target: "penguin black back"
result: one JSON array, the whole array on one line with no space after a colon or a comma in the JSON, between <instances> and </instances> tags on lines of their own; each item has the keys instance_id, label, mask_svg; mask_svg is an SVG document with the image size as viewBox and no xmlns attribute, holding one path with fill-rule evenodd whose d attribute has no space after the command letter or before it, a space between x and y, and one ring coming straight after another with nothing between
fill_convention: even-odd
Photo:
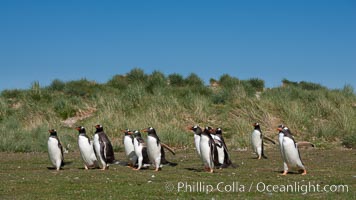
<instances>
[{"instance_id":1,"label":"penguin black back","mask_svg":"<svg viewBox=\"0 0 356 200\"><path fill-rule=\"evenodd\" d=\"M102 157L105 158L107 163L113 163L115 160L113 148L111 143L109 139L105 133L102 125L99 124L95 126L96 130L95 134L98 134L99 138L99 142L103 144L103 145L100 146L101 150L100 151Z\"/></svg>"}]
</instances>

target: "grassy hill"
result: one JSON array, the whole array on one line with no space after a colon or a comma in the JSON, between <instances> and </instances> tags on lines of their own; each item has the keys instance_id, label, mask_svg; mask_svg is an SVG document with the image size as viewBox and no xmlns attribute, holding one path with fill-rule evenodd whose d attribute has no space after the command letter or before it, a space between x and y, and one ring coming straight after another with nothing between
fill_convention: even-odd
<instances>
[{"instance_id":1,"label":"grassy hill","mask_svg":"<svg viewBox=\"0 0 356 200\"><path fill-rule=\"evenodd\" d=\"M356 97L352 86L347 86L338 90L331 90L318 84L306 82L292 82L284 79L282 87L264 89L264 81L256 78L247 80L243 80L227 75L222 75L219 80L210 79L210 86L206 86L200 77L195 74L184 77L178 74L173 74L166 76L160 72L156 71L151 74L145 74L143 70L137 68L124 75L115 75L107 83L99 84L85 79L66 82L55 80L47 87L41 87L38 82L34 82L29 90L5 90L1 92L0 101L0 151L26 152L47 150L48 129L56 128L61 141L71 150L77 150L77 132L73 127L81 125L85 126L89 136L94 134L94 125L99 123L103 125L105 131L111 139L116 150L120 150L122 146L122 129L142 129L150 126L155 127L162 141L178 148L193 146L192 133L186 130L187 126L198 124L204 126L222 127L227 143L233 148L244 148L249 146L249 137L252 130L252 123L258 121L261 125L262 131L270 137L277 139L276 125L283 123L287 125L293 132L297 141L306 140L313 142L320 148L356 147Z\"/></svg>"}]
</instances>

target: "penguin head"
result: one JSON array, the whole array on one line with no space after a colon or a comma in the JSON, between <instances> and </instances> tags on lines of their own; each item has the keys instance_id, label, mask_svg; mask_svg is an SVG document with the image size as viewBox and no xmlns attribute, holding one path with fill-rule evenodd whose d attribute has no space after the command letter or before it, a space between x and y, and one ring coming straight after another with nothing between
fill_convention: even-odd
<instances>
[{"instance_id":1,"label":"penguin head","mask_svg":"<svg viewBox=\"0 0 356 200\"><path fill-rule=\"evenodd\" d=\"M256 122L252 124L255 128L256 129L260 130L261 129L260 124L261 123Z\"/></svg>"},{"instance_id":2,"label":"penguin head","mask_svg":"<svg viewBox=\"0 0 356 200\"><path fill-rule=\"evenodd\" d=\"M202 132L202 130L199 125L195 125L188 128L188 129L194 132L195 134L200 135Z\"/></svg>"},{"instance_id":3,"label":"penguin head","mask_svg":"<svg viewBox=\"0 0 356 200\"><path fill-rule=\"evenodd\" d=\"M156 132L154 128L153 127L149 127L141 131L146 132L149 134L156 134Z\"/></svg>"},{"instance_id":4,"label":"penguin head","mask_svg":"<svg viewBox=\"0 0 356 200\"><path fill-rule=\"evenodd\" d=\"M220 127L215 130L215 134L223 135L222 134L222 129Z\"/></svg>"},{"instance_id":5,"label":"penguin head","mask_svg":"<svg viewBox=\"0 0 356 200\"><path fill-rule=\"evenodd\" d=\"M214 132L215 131L211 128L213 127L207 126L206 126L204 130L205 133L209 133L210 134Z\"/></svg>"},{"instance_id":6,"label":"penguin head","mask_svg":"<svg viewBox=\"0 0 356 200\"><path fill-rule=\"evenodd\" d=\"M49 130L48 130L50 134L50 136L57 136L57 133L55 129L51 129Z\"/></svg>"},{"instance_id":7,"label":"penguin head","mask_svg":"<svg viewBox=\"0 0 356 200\"><path fill-rule=\"evenodd\" d=\"M126 135L131 135L132 132L128 129L123 130L121 131Z\"/></svg>"},{"instance_id":8,"label":"penguin head","mask_svg":"<svg viewBox=\"0 0 356 200\"><path fill-rule=\"evenodd\" d=\"M289 128L282 124L280 124L280 126L279 124L277 129L279 132L283 132L283 130L288 130L290 133Z\"/></svg>"},{"instance_id":9,"label":"penguin head","mask_svg":"<svg viewBox=\"0 0 356 200\"><path fill-rule=\"evenodd\" d=\"M80 126L76 127L76 130L80 131L78 132L81 133L86 133L86 131L84 127L83 126Z\"/></svg>"},{"instance_id":10,"label":"penguin head","mask_svg":"<svg viewBox=\"0 0 356 200\"><path fill-rule=\"evenodd\" d=\"M99 124L97 124L96 126L95 124L96 132L104 131L103 130L103 126Z\"/></svg>"},{"instance_id":11,"label":"penguin head","mask_svg":"<svg viewBox=\"0 0 356 200\"><path fill-rule=\"evenodd\" d=\"M134 137L138 137L136 138L141 137L141 133L137 130L134 130L133 133Z\"/></svg>"}]
</instances>

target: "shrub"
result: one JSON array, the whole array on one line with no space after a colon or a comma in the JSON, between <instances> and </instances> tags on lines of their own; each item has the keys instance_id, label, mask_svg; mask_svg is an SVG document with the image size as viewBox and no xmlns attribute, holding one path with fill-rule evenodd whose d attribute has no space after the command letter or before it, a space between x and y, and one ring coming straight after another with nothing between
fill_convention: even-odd
<instances>
[{"instance_id":1,"label":"shrub","mask_svg":"<svg viewBox=\"0 0 356 200\"><path fill-rule=\"evenodd\" d=\"M172 74L168 76L169 84L172 86L179 87L184 86L184 79L182 75L174 73L175 74Z\"/></svg>"},{"instance_id":2,"label":"shrub","mask_svg":"<svg viewBox=\"0 0 356 200\"><path fill-rule=\"evenodd\" d=\"M350 148L356 148L356 135L355 133L353 134L347 135L343 138L342 143L345 147Z\"/></svg>"},{"instance_id":3,"label":"shrub","mask_svg":"<svg viewBox=\"0 0 356 200\"><path fill-rule=\"evenodd\" d=\"M55 91L63 91L65 87L65 83L62 81L58 79L53 80L52 82L48 87L48 89Z\"/></svg>"},{"instance_id":4,"label":"shrub","mask_svg":"<svg viewBox=\"0 0 356 200\"><path fill-rule=\"evenodd\" d=\"M203 80L199 78L196 74L193 73L189 75L185 80L186 85L191 86L197 87L201 87L205 85L204 84Z\"/></svg>"},{"instance_id":5,"label":"shrub","mask_svg":"<svg viewBox=\"0 0 356 200\"><path fill-rule=\"evenodd\" d=\"M146 79L147 77L142 69L136 68L132 69L129 73L127 73L126 77L127 75L127 80L128 80L130 84L141 84L146 82Z\"/></svg>"},{"instance_id":6,"label":"shrub","mask_svg":"<svg viewBox=\"0 0 356 200\"><path fill-rule=\"evenodd\" d=\"M110 87L116 88L120 90L122 90L126 89L128 84L128 80L127 80L126 76L120 75L114 75L112 79L107 82L107 85L112 86Z\"/></svg>"}]
</instances>

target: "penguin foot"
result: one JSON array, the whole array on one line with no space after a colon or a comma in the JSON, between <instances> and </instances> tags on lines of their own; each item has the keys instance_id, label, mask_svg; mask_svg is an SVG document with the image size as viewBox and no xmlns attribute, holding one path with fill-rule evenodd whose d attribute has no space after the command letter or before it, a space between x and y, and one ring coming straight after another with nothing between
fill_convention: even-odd
<instances>
[{"instance_id":1,"label":"penguin foot","mask_svg":"<svg viewBox=\"0 0 356 200\"><path fill-rule=\"evenodd\" d=\"M138 171L141 169L139 168L132 168L133 170Z\"/></svg>"},{"instance_id":2,"label":"penguin foot","mask_svg":"<svg viewBox=\"0 0 356 200\"><path fill-rule=\"evenodd\" d=\"M260 160L261 158L261 156L260 156L256 159Z\"/></svg>"},{"instance_id":3,"label":"penguin foot","mask_svg":"<svg viewBox=\"0 0 356 200\"><path fill-rule=\"evenodd\" d=\"M89 169L88 166L85 165L84 167L86 171L87 170Z\"/></svg>"},{"instance_id":4,"label":"penguin foot","mask_svg":"<svg viewBox=\"0 0 356 200\"><path fill-rule=\"evenodd\" d=\"M283 176L287 175L288 171L284 171L282 174Z\"/></svg>"},{"instance_id":5,"label":"penguin foot","mask_svg":"<svg viewBox=\"0 0 356 200\"><path fill-rule=\"evenodd\" d=\"M212 168L209 168L209 171L207 172L212 173L214 172Z\"/></svg>"},{"instance_id":6,"label":"penguin foot","mask_svg":"<svg viewBox=\"0 0 356 200\"><path fill-rule=\"evenodd\" d=\"M304 169L301 175L306 175L307 173L308 172Z\"/></svg>"}]
</instances>

